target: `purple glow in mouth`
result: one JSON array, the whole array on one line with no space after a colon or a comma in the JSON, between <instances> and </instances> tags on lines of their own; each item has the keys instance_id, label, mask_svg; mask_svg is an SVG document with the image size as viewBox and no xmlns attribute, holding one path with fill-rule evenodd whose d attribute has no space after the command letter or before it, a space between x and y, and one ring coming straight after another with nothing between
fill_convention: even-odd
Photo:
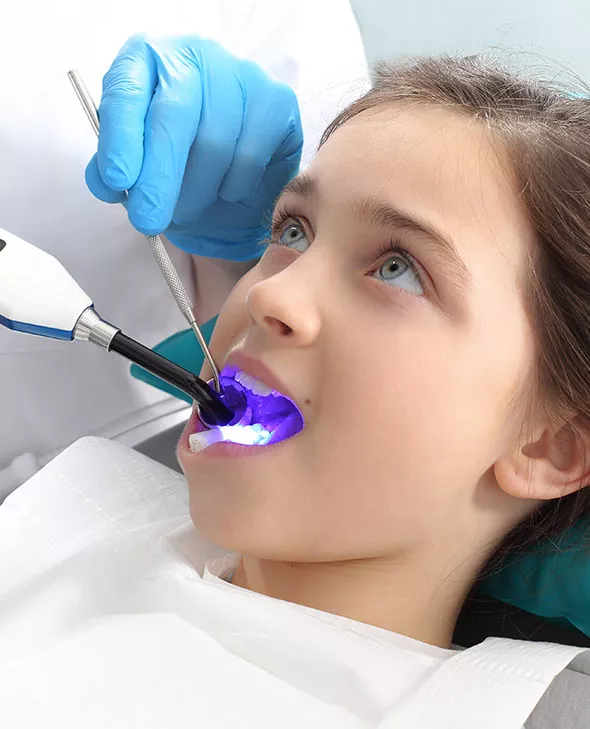
<instances>
[{"instance_id":1,"label":"purple glow in mouth","mask_svg":"<svg viewBox=\"0 0 590 729\"><path fill-rule=\"evenodd\" d=\"M215 442L226 441L248 445L268 445L280 442L300 432L304 426L304 419L296 404L288 397L275 390L270 390L261 384L255 384L254 388L263 390L265 394L256 393L243 381L251 378L236 366L228 366L221 371L219 378L222 392L221 399L236 415L226 426L212 426L200 417L203 422L210 430L203 433L194 434L190 437L193 450L201 450ZM242 378L242 383L235 378ZM208 384L213 385L213 379Z\"/></svg>"}]
</instances>

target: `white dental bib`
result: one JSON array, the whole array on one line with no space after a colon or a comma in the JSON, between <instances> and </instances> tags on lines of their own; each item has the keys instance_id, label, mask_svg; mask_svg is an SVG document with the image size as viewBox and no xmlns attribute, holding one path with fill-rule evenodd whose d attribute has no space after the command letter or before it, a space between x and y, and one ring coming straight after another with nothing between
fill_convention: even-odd
<instances>
[{"instance_id":1,"label":"white dental bib","mask_svg":"<svg viewBox=\"0 0 590 729\"><path fill-rule=\"evenodd\" d=\"M188 516L186 485L181 476L122 446L105 440L86 438L77 442L10 496L0 508L0 724L13 729L166 727L321 729L395 728L520 729L552 680L583 648L493 638L469 650L445 650L369 625L254 593L224 581L233 571L240 557L201 538Z\"/></svg>"}]
</instances>

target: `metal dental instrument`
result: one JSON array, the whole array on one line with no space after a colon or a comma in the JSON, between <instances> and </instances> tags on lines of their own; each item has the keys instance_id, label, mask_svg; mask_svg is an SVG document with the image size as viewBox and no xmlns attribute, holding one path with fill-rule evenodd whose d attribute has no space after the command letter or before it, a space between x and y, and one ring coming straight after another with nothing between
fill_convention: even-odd
<instances>
[{"instance_id":1,"label":"metal dental instrument","mask_svg":"<svg viewBox=\"0 0 590 729\"><path fill-rule=\"evenodd\" d=\"M181 312L188 322L194 333L212 371L214 384L217 393L221 393L219 378L219 372L193 314L190 300L164 245L159 236L149 236L145 236L151 247L157 262L173 296ZM98 137L99 131L99 119L97 109L78 71L70 70L68 75L76 94L84 109L94 131Z\"/></svg>"},{"instance_id":2,"label":"metal dental instrument","mask_svg":"<svg viewBox=\"0 0 590 729\"><path fill-rule=\"evenodd\" d=\"M0 324L15 331L62 340L86 340L108 351L114 351L185 392L197 403L200 413L208 422L222 426L230 423L236 414L209 385L194 374L184 369L123 334L118 328L103 320L97 313L90 298L55 257L0 228Z\"/></svg>"}]
</instances>

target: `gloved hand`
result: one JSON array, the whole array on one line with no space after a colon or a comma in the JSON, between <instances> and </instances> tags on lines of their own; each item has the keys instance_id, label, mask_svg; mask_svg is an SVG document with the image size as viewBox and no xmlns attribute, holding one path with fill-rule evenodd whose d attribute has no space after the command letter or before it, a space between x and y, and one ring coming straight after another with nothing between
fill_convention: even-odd
<instances>
[{"instance_id":1,"label":"gloved hand","mask_svg":"<svg viewBox=\"0 0 590 729\"><path fill-rule=\"evenodd\" d=\"M132 226L146 235L164 233L171 242L186 251L203 256L243 261L261 257L263 250L257 243L267 236L264 218L284 185L297 174L303 143L298 103L291 88L270 78L255 63L235 58L216 42L189 35L161 40L142 34L129 38L103 79L103 94L99 109L100 127L98 151L86 168L86 181L93 195L109 203L125 202L124 189L129 191L126 209Z\"/></svg>"}]
</instances>

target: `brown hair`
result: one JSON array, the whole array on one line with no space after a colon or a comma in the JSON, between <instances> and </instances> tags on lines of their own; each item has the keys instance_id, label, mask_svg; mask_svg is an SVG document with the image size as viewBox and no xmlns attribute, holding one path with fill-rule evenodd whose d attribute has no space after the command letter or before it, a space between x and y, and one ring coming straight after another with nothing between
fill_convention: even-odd
<instances>
[{"instance_id":1,"label":"brown hair","mask_svg":"<svg viewBox=\"0 0 590 729\"><path fill-rule=\"evenodd\" d=\"M529 265L528 280L523 282L524 302L537 336L537 359L526 400L543 408L554 422L570 422L573 415L579 416L572 429L584 453L584 430L580 423L590 423L590 102L588 88L573 96L550 82L525 77L484 56L456 57L436 56L377 64L373 72L372 88L340 113L323 134L320 146L344 123L357 114L399 102L442 106L485 123L492 136L508 151L522 199L526 205L538 244ZM554 538L581 518L590 516L590 488L581 488L570 494L545 502L506 535L479 575L477 583L501 566L507 556L523 551L529 545Z\"/></svg>"}]
</instances>

